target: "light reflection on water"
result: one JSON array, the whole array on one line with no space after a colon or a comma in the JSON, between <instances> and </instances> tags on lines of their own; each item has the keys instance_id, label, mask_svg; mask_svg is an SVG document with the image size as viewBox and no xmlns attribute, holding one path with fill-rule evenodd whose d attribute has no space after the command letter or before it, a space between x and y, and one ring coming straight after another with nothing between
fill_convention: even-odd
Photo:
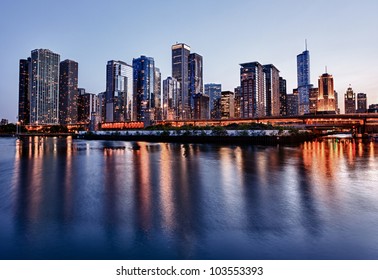
<instances>
[{"instance_id":1,"label":"light reflection on water","mask_svg":"<svg viewBox=\"0 0 378 280\"><path fill-rule=\"evenodd\" d=\"M89 141L55 138L30 137L22 140L0 139L0 222L2 226L0 230L0 258L5 259L260 259L378 259L378 144L346 140L338 142L331 140L307 142L298 147L231 146L110 141Z\"/></svg>"}]
</instances>

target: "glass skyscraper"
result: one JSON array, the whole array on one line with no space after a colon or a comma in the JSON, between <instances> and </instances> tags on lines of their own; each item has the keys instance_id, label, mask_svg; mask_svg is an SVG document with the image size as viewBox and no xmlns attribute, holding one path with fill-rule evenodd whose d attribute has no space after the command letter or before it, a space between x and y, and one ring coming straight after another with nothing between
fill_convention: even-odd
<instances>
[{"instance_id":1,"label":"glass skyscraper","mask_svg":"<svg viewBox=\"0 0 378 280\"><path fill-rule=\"evenodd\" d=\"M105 101L105 122L121 122L128 121L132 120L132 108L133 81L132 74L133 76L132 66L124 62L111 60L107 64L106 94Z\"/></svg>"},{"instance_id":2,"label":"glass skyscraper","mask_svg":"<svg viewBox=\"0 0 378 280\"><path fill-rule=\"evenodd\" d=\"M29 58L27 59L21 59L19 65L19 100L18 121L22 123L23 124L29 124L30 118L30 87L29 83L30 77L29 72L30 74L31 59Z\"/></svg>"},{"instance_id":3,"label":"glass skyscraper","mask_svg":"<svg viewBox=\"0 0 378 280\"><path fill-rule=\"evenodd\" d=\"M209 96L210 116L213 119L220 119L221 117L221 111L220 104L222 88L221 84L209 83L210 84L205 84L204 87L205 94Z\"/></svg>"},{"instance_id":4,"label":"glass skyscraper","mask_svg":"<svg viewBox=\"0 0 378 280\"><path fill-rule=\"evenodd\" d=\"M151 109L155 108L155 75L155 63L152 57L141 56L140 58L133 59L133 70L134 92L134 106L135 120L144 122L147 124L154 119L154 111Z\"/></svg>"},{"instance_id":5,"label":"glass skyscraper","mask_svg":"<svg viewBox=\"0 0 378 280\"><path fill-rule=\"evenodd\" d=\"M310 114L310 104L309 97L310 89L312 86L310 83L310 56L309 52L306 46L306 50L301 53L302 54L297 55L297 70L298 92L298 111L299 115Z\"/></svg>"},{"instance_id":6,"label":"glass skyscraper","mask_svg":"<svg viewBox=\"0 0 378 280\"><path fill-rule=\"evenodd\" d=\"M163 96L162 100L163 102L162 106L163 110L163 119L166 120L177 120L179 117L179 108L178 104L180 104L183 102L180 100L181 96L180 84L175 78L169 77L167 79L163 80Z\"/></svg>"},{"instance_id":7,"label":"glass skyscraper","mask_svg":"<svg viewBox=\"0 0 378 280\"><path fill-rule=\"evenodd\" d=\"M182 43L178 43L172 46L172 77L176 79L180 84L181 97L179 98L180 102L177 107L178 111L179 119L189 119L191 115L191 101L189 93L189 63L190 47L187 45Z\"/></svg>"},{"instance_id":8,"label":"glass skyscraper","mask_svg":"<svg viewBox=\"0 0 378 280\"><path fill-rule=\"evenodd\" d=\"M34 125L43 124L59 124L59 73L60 55L46 49L36 49L31 52L30 88L30 124Z\"/></svg>"},{"instance_id":9,"label":"glass skyscraper","mask_svg":"<svg viewBox=\"0 0 378 280\"><path fill-rule=\"evenodd\" d=\"M70 60L65 60L60 63L59 93L59 122L62 124L70 124L77 123L78 119L78 63L74 61Z\"/></svg>"}]
</instances>

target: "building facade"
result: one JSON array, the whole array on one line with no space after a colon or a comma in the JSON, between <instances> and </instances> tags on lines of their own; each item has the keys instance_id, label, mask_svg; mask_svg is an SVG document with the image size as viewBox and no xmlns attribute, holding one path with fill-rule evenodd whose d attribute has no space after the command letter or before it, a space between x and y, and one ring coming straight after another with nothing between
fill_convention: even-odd
<instances>
[{"instance_id":1,"label":"building facade","mask_svg":"<svg viewBox=\"0 0 378 280\"><path fill-rule=\"evenodd\" d=\"M287 85L286 80L281 77L279 77L279 92L280 98L279 96L280 106L280 116L286 116L287 114L286 95L287 97Z\"/></svg>"},{"instance_id":2,"label":"building facade","mask_svg":"<svg viewBox=\"0 0 378 280\"><path fill-rule=\"evenodd\" d=\"M59 120L60 124L72 124L77 123L78 119L78 63L72 60L65 60L60 63L59 91Z\"/></svg>"},{"instance_id":3,"label":"building facade","mask_svg":"<svg viewBox=\"0 0 378 280\"><path fill-rule=\"evenodd\" d=\"M239 64L241 65L240 74L241 98L240 105L240 118L252 118L261 117L265 116L265 107L264 84L264 78L263 67L260 63L256 62L252 62L248 63Z\"/></svg>"},{"instance_id":4,"label":"building facade","mask_svg":"<svg viewBox=\"0 0 378 280\"><path fill-rule=\"evenodd\" d=\"M211 83L204 85L204 91L207 96L209 96L209 104L210 118L213 119L220 119L221 115L220 110L220 103L222 88L221 84Z\"/></svg>"},{"instance_id":5,"label":"building facade","mask_svg":"<svg viewBox=\"0 0 378 280\"><path fill-rule=\"evenodd\" d=\"M351 86L349 86L345 94L344 99L345 110L345 114L351 114L356 113L356 101L355 94L352 89Z\"/></svg>"},{"instance_id":6,"label":"building facade","mask_svg":"<svg viewBox=\"0 0 378 280\"><path fill-rule=\"evenodd\" d=\"M298 114L298 94L288 94L287 97L287 116L297 116Z\"/></svg>"},{"instance_id":7,"label":"building facade","mask_svg":"<svg viewBox=\"0 0 378 280\"><path fill-rule=\"evenodd\" d=\"M155 87L157 87L155 83L155 77L156 73L154 59L151 57L142 56L139 58L133 59L133 68L134 90L134 103L135 121L143 121L147 125L149 125L151 121L155 119L155 111L156 103L157 99L155 93Z\"/></svg>"},{"instance_id":8,"label":"building facade","mask_svg":"<svg viewBox=\"0 0 378 280\"><path fill-rule=\"evenodd\" d=\"M307 49L297 56L297 72L298 94L298 107L299 105L298 111L299 115L302 115L310 113L310 109L309 98L310 89L312 86L310 83L310 55Z\"/></svg>"},{"instance_id":9,"label":"building facade","mask_svg":"<svg viewBox=\"0 0 378 280\"><path fill-rule=\"evenodd\" d=\"M85 89L80 88L78 91L80 93L78 97L78 119L80 123L89 123L94 118L98 116L101 116L101 108L100 104L99 95L98 95L91 93L86 92Z\"/></svg>"},{"instance_id":10,"label":"building facade","mask_svg":"<svg viewBox=\"0 0 378 280\"><path fill-rule=\"evenodd\" d=\"M31 53L30 84L30 124L35 125L42 124L40 125L47 124L52 125L59 124L59 73L60 55L46 49L35 49Z\"/></svg>"},{"instance_id":11,"label":"building facade","mask_svg":"<svg viewBox=\"0 0 378 280\"><path fill-rule=\"evenodd\" d=\"M18 121L23 124L29 124L30 120L30 76L31 58L27 58L29 59L21 59L19 63L19 92L18 115Z\"/></svg>"},{"instance_id":12,"label":"building facade","mask_svg":"<svg viewBox=\"0 0 378 280\"><path fill-rule=\"evenodd\" d=\"M264 93L265 97L264 99L265 107L265 116L280 116L280 88L279 71L273 64L269 64L263 66L264 77L265 83Z\"/></svg>"},{"instance_id":13,"label":"building facade","mask_svg":"<svg viewBox=\"0 0 378 280\"><path fill-rule=\"evenodd\" d=\"M175 78L169 77L167 79L163 80L163 91L162 106L162 110L163 120L178 120L179 118L179 106L182 102L182 100L180 100L181 96L180 84Z\"/></svg>"},{"instance_id":14,"label":"building facade","mask_svg":"<svg viewBox=\"0 0 378 280\"><path fill-rule=\"evenodd\" d=\"M358 93L357 96L357 113L366 113L368 108L367 107L367 95L364 93Z\"/></svg>"},{"instance_id":15,"label":"building facade","mask_svg":"<svg viewBox=\"0 0 378 280\"><path fill-rule=\"evenodd\" d=\"M155 67L154 87L154 100L155 98L154 105L154 115L155 113L154 119L157 120L162 120L162 102L161 79L161 73L159 68Z\"/></svg>"},{"instance_id":16,"label":"building facade","mask_svg":"<svg viewBox=\"0 0 378 280\"><path fill-rule=\"evenodd\" d=\"M121 122L128 121L132 120L133 112L133 98L132 100L133 92L133 75L132 66L122 61L116 61L112 60L107 63L106 91L105 104L105 122Z\"/></svg>"},{"instance_id":17,"label":"building facade","mask_svg":"<svg viewBox=\"0 0 378 280\"><path fill-rule=\"evenodd\" d=\"M334 85L333 76L327 73L324 73L319 77L318 82L318 92L317 113L328 114L335 114L336 112L336 102L334 92Z\"/></svg>"},{"instance_id":18,"label":"building facade","mask_svg":"<svg viewBox=\"0 0 378 280\"><path fill-rule=\"evenodd\" d=\"M189 94L190 97L191 109L193 109L194 102L194 98L198 98L199 95L204 93L203 88L203 59L201 55L195 53L191 53L189 56ZM193 114L192 117L194 117Z\"/></svg>"},{"instance_id":19,"label":"building facade","mask_svg":"<svg viewBox=\"0 0 378 280\"><path fill-rule=\"evenodd\" d=\"M180 84L180 98L178 98L182 101L178 104L178 111L179 119L190 119L191 115L191 101L189 93L189 63L190 47L187 45L182 43L178 43L172 46L172 77L176 79Z\"/></svg>"},{"instance_id":20,"label":"building facade","mask_svg":"<svg viewBox=\"0 0 378 280\"><path fill-rule=\"evenodd\" d=\"M315 114L317 113L318 109L318 103L319 89L317 88L312 88L310 89L309 98L310 106L309 111L310 109L310 114L314 115Z\"/></svg>"},{"instance_id":21,"label":"building facade","mask_svg":"<svg viewBox=\"0 0 378 280\"><path fill-rule=\"evenodd\" d=\"M221 119L229 119L234 118L234 108L235 108L234 104L235 96L234 98L234 93L230 91L223 91L221 94Z\"/></svg>"},{"instance_id":22,"label":"building facade","mask_svg":"<svg viewBox=\"0 0 378 280\"><path fill-rule=\"evenodd\" d=\"M202 93L199 93L193 96L193 102L194 106L193 111L193 118L195 119L204 120L209 119L209 96L206 95Z\"/></svg>"}]
</instances>

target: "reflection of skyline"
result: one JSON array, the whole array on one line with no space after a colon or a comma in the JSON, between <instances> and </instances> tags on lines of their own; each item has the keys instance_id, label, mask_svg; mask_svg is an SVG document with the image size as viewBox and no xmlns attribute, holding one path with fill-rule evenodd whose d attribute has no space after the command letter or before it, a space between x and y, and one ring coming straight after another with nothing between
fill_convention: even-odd
<instances>
[{"instance_id":1,"label":"reflection of skyline","mask_svg":"<svg viewBox=\"0 0 378 280\"><path fill-rule=\"evenodd\" d=\"M372 185L375 177L362 176L359 172L373 173L377 168L375 143L370 143L325 141L304 143L300 149L291 147L227 146L188 144L184 145L95 141L91 142L68 139L31 138L17 142L14 158L14 170L12 182L14 225L20 244L22 240L28 245L33 243L42 244L41 236L57 236L68 245L91 251L96 243L107 252L101 256L107 256L114 249L120 257L128 255L146 259L153 251L141 252L140 248L157 248L163 246L157 256L166 255L171 258L190 258L206 251L205 257L212 254L200 245L205 241L211 243L214 237L224 239L225 248L239 242L235 239L228 240L226 233L232 231L235 236L246 236L252 240L297 237L317 240L324 238L332 223L338 223L349 205L357 203L365 193L354 193L365 186L360 183L367 178ZM238 253L249 257L249 243L245 243ZM80 243L80 233L91 237ZM374 202L374 194L366 200ZM69 249L62 249L69 256ZM224 253L220 247L218 253Z\"/></svg>"}]
</instances>

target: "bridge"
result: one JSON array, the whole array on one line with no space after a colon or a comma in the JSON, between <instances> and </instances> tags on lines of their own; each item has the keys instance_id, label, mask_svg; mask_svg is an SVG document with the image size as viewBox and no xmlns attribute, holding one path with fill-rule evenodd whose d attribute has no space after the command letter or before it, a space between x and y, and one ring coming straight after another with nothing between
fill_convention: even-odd
<instances>
[{"instance_id":1,"label":"bridge","mask_svg":"<svg viewBox=\"0 0 378 280\"><path fill-rule=\"evenodd\" d=\"M233 124L241 124L258 123L269 124L277 126L293 127L295 128L309 130L319 133L323 131L350 131L357 134L372 133L378 133L378 113L362 113L360 114L338 114L310 115L283 117L269 117L245 119L231 119L209 120L176 120L156 121L155 124L170 125L176 127L180 127L185 125L202 126L225 126Z\"/></svg>"}]
</instances>

